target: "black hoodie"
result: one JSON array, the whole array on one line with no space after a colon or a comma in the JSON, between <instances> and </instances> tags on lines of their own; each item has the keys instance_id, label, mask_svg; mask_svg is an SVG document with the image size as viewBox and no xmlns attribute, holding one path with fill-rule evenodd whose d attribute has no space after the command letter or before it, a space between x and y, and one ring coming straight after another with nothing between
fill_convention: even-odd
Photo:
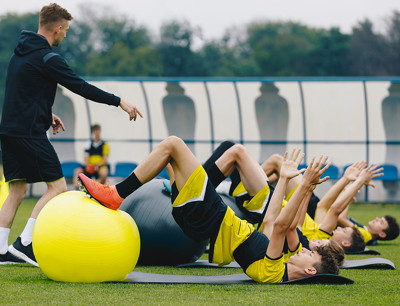
<instances>
[{"instance_id":1,"label":"black hoodie","mask_svg":"<svg viewBox=\"0 0 400 306\"><path fill-rule=\"evenodd\" d=\"M17 137L40 138L46 138L46 131L51 127L52 119L52 109L58 83L63 86L87 99L110 105L119 106L120 98L104 91L88 83L74 73L63 58L59 54L54 53L46 38L33 32L22 31L20 39L8 66L6 85L2 117L0 128L0 134Z\"/></svg>"}]
</instances>

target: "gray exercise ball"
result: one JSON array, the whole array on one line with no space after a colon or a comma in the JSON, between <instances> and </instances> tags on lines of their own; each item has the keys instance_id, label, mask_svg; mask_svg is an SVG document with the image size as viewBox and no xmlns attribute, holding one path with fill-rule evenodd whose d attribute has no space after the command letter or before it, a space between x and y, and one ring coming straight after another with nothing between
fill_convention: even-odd
<instances>
[{"instance_id":1,"label":"gray exercise ball","mask_svg":"<svg viewBox=\"0 0 400 306\"><path fill-rule=\"evenodd\" d=\"M181 229L175 221L172 215L171 199L168 193L164 191L163 179L154 179L141 187L125 199L120 209L128 213L135 221L139 229L141 241L141 248L138 265L168 265L172 266L196 261L206 250L209 241L196 242L187 236ZM240 217L240 212L235 206L232 198L222 195L224 202L235 210Z\"/></svg>"}]
</instances>

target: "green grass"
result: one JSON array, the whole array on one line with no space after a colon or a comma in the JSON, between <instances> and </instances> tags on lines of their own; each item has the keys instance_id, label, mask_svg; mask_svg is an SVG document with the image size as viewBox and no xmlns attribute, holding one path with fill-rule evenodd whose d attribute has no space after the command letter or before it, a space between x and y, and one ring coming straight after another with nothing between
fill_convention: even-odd
<instances>
[{"instance_id":1,"label":"green grass","mask_svg":"<svg viewBox=\"0 0 400 306\"><path fill-rule=\"evenodd\" d=\"M180 303L201 305L216 304L255 304L292 305L296 304L319 305L323 304L338 305L392 305L399 304L400 298L400 292L398 286L400 279L400 272L396 270L341 270L341 275L353 279L356 283L352 285L281 285L277 286L225 285L174 285L144 284L90 284L64 283L51 281L42 273L40 269L26 264L0 267L0 305L33 304L78 304L82 305L95 304L114 304L118 305L135 304L173 304ZM400 219L400 205L353 204L351 215L361 222L366 222L375 217L390 213ZM177 274L213 275L240 273L241 269L179 269L171 267L145 267L139 266L134 270L145 272ZM391 260L400 268L400 238L394 241L382 242L377 246L371 247L381 252L381 257ZM16 238L22 230L34 204L33 198L24 201L17 215L11 234L10 241ZM370 256L352 256L348 259L358 259L371 257Z\"/></svg>"}]
</instances>

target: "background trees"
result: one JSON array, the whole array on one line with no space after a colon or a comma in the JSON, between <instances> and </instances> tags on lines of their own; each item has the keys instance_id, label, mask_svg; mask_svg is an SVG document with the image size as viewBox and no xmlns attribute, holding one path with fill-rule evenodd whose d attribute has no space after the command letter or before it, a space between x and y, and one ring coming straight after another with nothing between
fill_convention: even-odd
<instances>
[{"instance_id":1,"label":"background trees","mask_svg":"<svg viewBox=\"0 0 400 306\"><path fill-rule=\"evenodd\" d=\"M377 76L400 75L400 12L395 11L385 19L386 28L383 33L378 33L370 20L364 20L357 23L350 34L343 34L338 28L324 29L314 28L294 22L259 22L228 29L220 39L206 40L202 38L201 29L193 27L188 21L171 20L163 24L158 38L144 26L137 25L133 19L115 13L96 11L83 5L82 10L83 19L76 18L71 25L66 41L55 50L63 55L78 74L85 76L228 76L236 77L253 76ZM8 15L0 16L0 100L3 97L7 65L22 29L37 31L38 14Z\"/></svg>"}]
</instances>

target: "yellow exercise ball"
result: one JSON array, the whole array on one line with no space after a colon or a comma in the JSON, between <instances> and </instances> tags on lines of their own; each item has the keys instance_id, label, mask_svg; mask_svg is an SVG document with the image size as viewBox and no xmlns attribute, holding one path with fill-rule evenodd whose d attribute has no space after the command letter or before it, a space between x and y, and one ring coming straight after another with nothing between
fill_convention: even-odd
<instances>
[{"instance_id":1,"label":"yellow exercise ball","mask_svg":"<svg viewBox=\"0 0 400 306\"><path fill-rule=\"evenodd\" d=\"M52 280L67 282L98 282L123 280L135 267L139 256L140 248L140 236L136 224L130 215L122 211L116 211L106 208L79 191L70 191L61 194L49 201L39 214L33 232L33 249L37 262L44 273Z\"/></svg>"}]
</instances>

